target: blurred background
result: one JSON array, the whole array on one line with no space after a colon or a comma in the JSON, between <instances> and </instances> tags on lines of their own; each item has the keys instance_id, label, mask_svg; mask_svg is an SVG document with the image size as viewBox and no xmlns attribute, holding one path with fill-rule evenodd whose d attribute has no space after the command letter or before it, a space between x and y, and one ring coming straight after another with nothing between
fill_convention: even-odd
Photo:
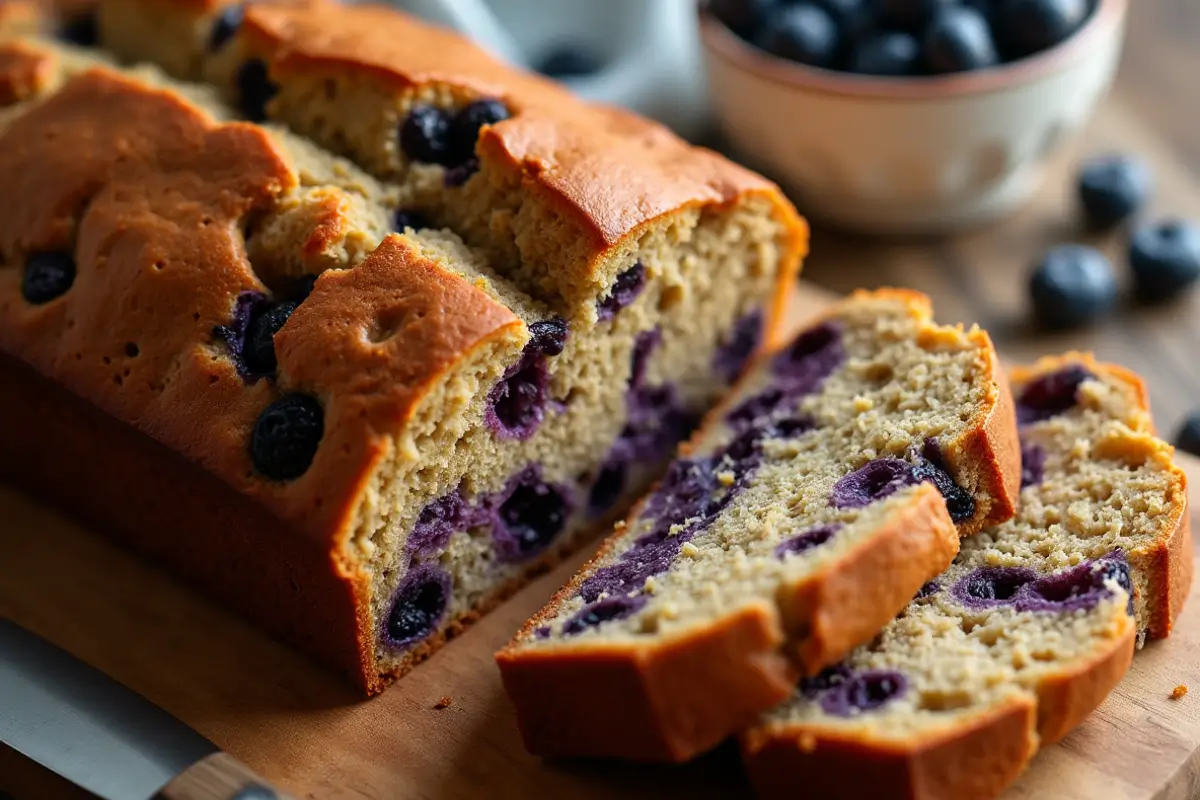
<instances>
[{"instance_id":1,"label":"blurred background","mask_svg":"<svg viewBox=\"0 0 1200 800\"><path fill-rule=\"evenodd\" d=\"M711 0L391 0L400 7L468 34L501 57L567 82L581 95L635 109L762 172L782 185L813 225L812 252L801 279L806 288L839 292L883 285L909 286L932 295L940 319L984 325L1010 362L1068 349L1084 349L1136 369L1146 377L1162 434L1200 450L1200 311L1193 283L1200 270L1200 58L1200 2L1183 0Z\"/></svg>"}]
</instances>

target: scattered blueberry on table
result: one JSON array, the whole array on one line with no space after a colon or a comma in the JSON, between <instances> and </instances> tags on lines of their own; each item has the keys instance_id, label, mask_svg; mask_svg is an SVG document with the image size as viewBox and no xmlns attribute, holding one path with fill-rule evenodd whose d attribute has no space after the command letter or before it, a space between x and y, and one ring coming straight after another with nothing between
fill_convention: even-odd
<instances>
[{"instance_id":1,"label":"scattered blueberry on table","mask_svg":"<svg viewBox=\"0 0 1200 800\"><path fill-rule=\"evenodd\" d=\"M1077 189L1085 221L1088 227L1095 230L1105 230L1110 229L1136 214L1149 198L1152 191L1152 179L1149 168L1139 158L1121 154L1106 154L1086 160L1080 169Z\"/></svg>"},{"instance_id":2,"label":"scattered blueberry on table","mask_svg":"<svg viewBox=\"0 0 1200 800\"><path fill-rule=\"evenodd\" d=\"M1108 259L1096 249L1080 245L1066 244L1052 248L1036 267L1030 278L1029 289L1036 318L1044 327L1060 330L1083 326L1101 317L1113 309L1117 296L1117 283L1112 266Z\"/></svg>"},{"instance_id":3,"label":"scattered blueberry on table","mask_svg":"<svg viewBox=\"0 0 1200 800\"><path fill-rule=\"evenodd\" d=\"M854 73L899 77L943 74L979 70L1022 59L1054 47L1081 29L1096 8L1095 0L708 0L708 10L737 36L776 56L803 64Z\"/></svg>"},{"instance_id":4,"label":"scattered blueberry on table","mask_svg":"<svg viewBox=\"0 0 1200 800\"><path fill-rule=\"evenodd\" d=\"M1200 227L1177 219L1169 219L1141 226L1132 236L1129 249L1129 261L1137 296L1142 302L1155 303L1170 300L1195 283L1200 276Z\"/></svg>"}]
</instances>

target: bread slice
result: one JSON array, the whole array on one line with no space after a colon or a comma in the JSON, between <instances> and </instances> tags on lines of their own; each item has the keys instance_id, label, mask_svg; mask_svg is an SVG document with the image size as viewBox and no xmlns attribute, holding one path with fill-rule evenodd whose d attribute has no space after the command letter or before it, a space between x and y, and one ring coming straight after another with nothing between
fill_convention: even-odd
<instances>
[{"instance_id":1,"label":"bread slice","mask_svg":"<svg viewBox=\"0 0 1200 800\"><path fill-rule=\"evenodd\" d=\"M1103 700L1127 671L1139 633L1166 636L1189 590L1192 566L1185 474L1172 463L1172 448L1152 435L1143 386L1134 375L1081 354L1068 354L1011 373L1022 430L1024 481L1018 517L964 541L952 567L933 581L874 640L816 678L802 682L793 696L743 735L744 758L752 780L762 797L883 798L992 798L1021 773L1041 745L1062 738Z\"/></svg>"},{"instance_id":2,"label":"bread slice","mask_svg":"<svg viewBox=\"0 0 1200 800\"><path fill-rule=\"evenodd\" d=\"M537 754L611 756L640 760L682 761L712 746L788 695L798 674L813 674L876 633L925 583L951 563L961 534L1010 517L1019 478L1015 416L1010 396L986 333L933 324L928 298L908 291L856 292L777 353L759 363L673 464L666 477L573 580L496 656L528 748Z\"/></svg>"}]
</instances>

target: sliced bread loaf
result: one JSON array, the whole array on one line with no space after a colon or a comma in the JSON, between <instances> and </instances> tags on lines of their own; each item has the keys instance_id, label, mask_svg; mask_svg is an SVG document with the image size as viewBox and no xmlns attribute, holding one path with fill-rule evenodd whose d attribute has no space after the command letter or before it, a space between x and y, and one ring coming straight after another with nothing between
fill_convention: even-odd
<instances>
[{"instance_id":1,"label":"sliced bread loaf","mask_svg":"<svg viewBox=\"0 0 1200 800\"><path fill-rule=\"evenodd\" d=\"M0 41L0 286L0 414L12 423L0 428L0 475L76 512L377 693L534 575L627 509L777 326L806 245L806 227L775 186L710 152L695 149L654 123L629 119L620 131L606 126L609 115L572 98L560 126L549 99L570 95L532 74L517 78L461 39L376 7L369 20L403 36L400 51L362 54L421 97L454 87L457 147L469 150L491 125L542 132L522 142L540 148L535 170L506 182L507 205L485 218L439 162L378 178L281 123L251 124L226 91L169 77L155 65L120 63L121 49L108 40L126 2L102 2L99 47L33 37ZM164 22L204 11L206 39L231 36L240 5L151 0L133 5L154 13L132 42L166 41L180 29ZM360 12L349 7L318 17L325 35L359 46ZM321 106L329 121L350 122L397 109L365 108L343 94ZM319 26L309 22L277 41L277 51L298 54ZM571 120L595 113L594 139ZM492 219L486 238L459 221ZM357 68L348 64L339 81L358 82ZM548 287L542 272L567 282Z\"/></svg>"},{"instance_id":2,"label":"sliced bread loaf","mask_svg":"<svg viewBox=\"0 0 1200 800\"><path fill-rule=\"evenodd\" d=\"M933 324L928 299L912 292L858 292L778 352L760 361L684 450L667 475L593 559L497 657L528 748L538 754L612 756L641 760L683 760L714 745L789 694L798 674L814 674L875 634L932 577L950 565L961 534L1010 517L1019 479L1016 427L1011 399L986 333Z\"/></svg>"},{"instance_id":3,"label":"sliced bread loaf","mask_svg":"<svg viewBox=\"0 0 1200 800\"><path fill-rule=\"evenodd\" d=\"M1021 773L1042 743L1058 741L1098 705L1126 673L1139 632L1166 636L1190 586L1192 563L1184 473L1172 463L1172 448L1152 436L1143 387L1134 375L1075 353L1012 373L1022 430L1023 486L1018 517L964 541L952 567L926 587L877 638L819 676L802 682L790 700L771 712L743 737L744 755L755 786L763 797L818 796L824 798L986 798L995 796Z\"/></svg>"}]
</instances>

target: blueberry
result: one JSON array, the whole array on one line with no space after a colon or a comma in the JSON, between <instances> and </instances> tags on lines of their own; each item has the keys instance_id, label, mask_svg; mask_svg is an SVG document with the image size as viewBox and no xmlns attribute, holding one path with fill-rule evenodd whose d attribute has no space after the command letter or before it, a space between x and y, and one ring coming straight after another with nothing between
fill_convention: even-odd
<instances>
[{"instance_id":1,"label":"blueberry","mask_svg":"<svg viewBox=\"0 0 1200 800\"><path fill-rule=\"evenodd\" d=\"M816 527L783 541L776 547L774 552L775 556L782 559L789 555L800 554L824 544L830 540L841 527L838 523Z\"/></svg>"},{"instance_id":2,"label":"blueberry","mask_svg":"<svg viewBox=\"0 0 1200 800\"><path fill-rule=\"evenodd\" d=\"M1112 228L1135 214L1146 202L1151 192L1152 181L1149 169L1141 160L1123 155L1106 155L1091 159L1083 165L1078 178L1077 190L1087 226L1095 230L1106 230Z\"/></svg>"},{"instance_id":3,"label":"blueberry","mask_svg":"<svg viewBox=\"0 0 1200 800\"><path fill-rule=\"evenodd\" d=\"M1045 466L1047 454L1044 448L1036 444L1022 442L1021 447L1021 489L1041 484L1044 478Z\"/></svg>"},{"instance_id":4,"label":"blueberry","mask_svg":"<svg viewBox=\"0 0 1200 800\"><path fill-rule=\"evenodd\" d=\"M914 599L923 599L932 596L941 590L940 582L936 580L930 580L922 586L920 590L916 594Z\"/></svg>"},{"instance_id":5,"label":"blueberry","mask_svg":"<svg viewBox=\"0 0 1200 800\"><path fill-rule=\"evenodd\" d=\"M44 251L28 254L21 285L22 294L26 301L35 305L44 304L66 293L72 286L76 273L76 265L70 253L59 251Z\"/></svg>"},{"instance_id":6,"label":"blueberry","mask_svg":"<svg viewBox=\"0 0 1200 800\"><path fill-rule=\"evenodd\" d=\"M233 4L225 7L219 14L213 24L210 33L207 46L210 53L215 53L221 50L234 36L244 21L244 6L240 4Z\"/></svg>"},{"instance_id":7,"label":"blueberry","mask_svg":"<svg viewBox=\"0 0 1200 800\"><path fill-rule=\"evenodd\" d=\"M825 9L811 2L802 2L784 7L773 13L756 39L756 44L764 50L774 55L804 64L816 66L828 66L833 60L839 46L839 31L832 17Z\"/></svg>"},{"instance_id":8,"label":"blueberry","mask_svg":"<svg viewBox=\"0 0 1200 800\"><path fill-rule=\"evenodd\" d=\"M252 317L247 333L243 354L243 360L248 370L252 373L263 375L272 375L277 369L277 360L274 344L274 336L282 328L298 305L291 302L284 302L277 305L269 307Z\"/></svg>"},{"instance_id":9,"label":"blueberry","mask_svg":"<svg viewBox=\"0 0 1200 800\"><path fill-rule=\"evenodd\" d=\"M628 269L618 274L608 295L597 302L597 312L599 321L606 321L611 319L622 309L626 307L634 301L645 287L646 279L644 267L640 261Z\"/></svg>"},{"instance_id":10,"label":"blueberry","mask_svg":"<svg viewBox=\"0 0 1200 800\"><path fill-rule=\"evenodd\" d=\"M1010 602L1025 585L1035 580L1037 575L1033 570L1019 567L982 567L974 570L955 583L950 592L960 603L970 608L983 608L992 607Z\"/></svg>"},{"instance_id":11,"label":"blueberry","mask_svg":"<svg viewBox=\"0 0 1200 800\"><path fill-rule=\"evenodd\" d=\"M963 7L957 7L939 11L926 30L922 39L923 61L928 72L938 74L953 73L981 69L996 65L1000 60L990 27L985 17L976 10Z\"/></svg>"},{"instance_id":12,"label":"blueberry","mask_svg":"<svg viewBox=\"0 0 1200 800\"><path fill-rule=\"evenodd\" d=\"M859 713L876 709L899 697L907 690L908 682L899 672L886 671L864 673L849 677L831 687L821 699L821 707L824 712L833 716L847 717Z\"/></svg>"},{"instance_id":13,"label":"blueberry","mask_svg":"<svg viewBox=\"0 0 1200 800\"><path fill-rule=\"evenodd\" d=\"M607 622L626 618L632 615L647 604L647 597L639 596L623 596L613 597L587 605L565 623L563 629L564 635L577 635L591 627L595 627Z\"/></svg>"},{"instance_id":14,"label":"blueberry","mask_svg":"<svg viewBox=\"0 0 1200 800\"><path fill-rule=\"evenodd\" d=\"M958 0L879 0L878 4L881 21L886 27L914 32L920 31L930 22L938 11L956 5Z\"/></svg>"},{"instance_id":15,"label":"blueberry","mask_svg":"<svg viewBox=\"0 0 1200 800\"><path fill-rule=\"evenodd\" d=\"M578 45L560 47L552 51L539 61L536 68L539 73L555 79L563 79L588 76L600 71L602 64L601 60L594 54L577 46Z\"/></svg>"},{"instance_id":16,"label":"blueberry","mask_svg":"<svg viewBox=\"0 0 1200 800\"><path fill-rule=\"evenodd\" d=\"M1089 14L1089 0L1000 0L994 17L1000 39L1010 58L1020 58L1045 50L1065 40L1080 28Z\"/></svg>"},{"instance_id":17,"label":"blueberry","mask_svg":"<svg viewBox=\"0 0 1200 800\"><path fill-rule=\"evenodd\" d=\"M518 475L516 484L498 509L499 523L494 532L499 553L506 561L516 561L531 557L545 551L565 526L570 509L565 494L554 486L543 481L538 470L532 467Z\"/></svg>"},{"instance_id":18,"label":"blueberry","mask_svg":"<svg viewBox=\"0 0 1200 800\"><path fill-rule=\"evenodd\" d=\"M628 467L625 462L618 460L612 460L601 468L590 490L588 504L589 513L594 516L599 516L607 512L616 504L624 490L627 477Z\"/></svg>"},{"instance_id":19,"label":"blueberry","mask_svg":"<svg viewBox=\"0 0 1200 800\"><path fill-rule=\"evenodd\" d=\"M398 231L404 231L407 227L417 231L431 227L429 219L420 211L413 211L401 209L397 209L394 214L393 221L393 228Z\"/></svg>"},{"instance_id":20,"label":"blueberry","mask_svg":"<svg viewBox=\"0 0 1200 800\"><path fill-rule=\"evenodd\" d=\"M772 11L780 5L779 0L710 0L708 8L716 17L735 33L744 39L751 40L756 36Z\"/></svg>"},{"instance_id":21,"label":"blueberry","mask_svg":"<svg viewBox=\"0 0 1200 800\"><path fill-rule=\"evenodd\" d=\"M1064 329L1081 326L1099 319L1115 306L1117 295L1117 283L1111 264L1103 254L1092 248L1079 245L1061 245L1049 251L1031 275L1029 287L1035 315L1044 326L1053 329Z\"/></svg>"},{"instance_id":22,"label":"blueberry","mask_svg":"<svg viewBox=\"0 0 1200 800\"><path fill-rule=\"evenodd\" d=\"M96 12L93 10L73 16L62 24L59 30L60 37L66 41L84 47L92 47L97 45L99 41L99 32Z\"/></svg>"},{"instance_id":23,"label":"blueberry","mask_svg":"<svg viewBox=\"0 0 1200 800\"><path fill-rule=\"evenodd\" d=\"M433 565L422 565L412 569L397 592L385 627L385 643L398 648L412 645L431 634L446 611L450 594L449 575Z\"/></svg>"},{"instance_id":24,"label":"blueberry","mask_svg":"<svg viewBox=\"0 0 1200 800\"><path fill-rule=\"evenodd\" d=\"M457 166L465 164L475 157L475 145L482 129L507 119L511 116L509 109L503 102L497 99L480 99L466 106L458 112L450 122L449 131L449 139L448 166Z\"/></svg>"},{"instance_id":25,"label":"blueberry","mask_svg":"<svg viewBox=\"0 0 1200 800\"><path fill-rule=\"evenodd\" d=\"M1200 409L1190 413L1181 424L1176 434L1175 443L1179 449L1192 454L1200 456Z\"/></svg>"},{"instance_id":26,"label":"blueberry","mask_svg":"<svg viewBox=\"0 0 1200 800\"><path fill-rule=\"evenodd\" d=\"M796 337L773 361L773 372L787 384L789 392L798 396L817 391L826 379L842 365L846 357L840 328L835 324L826 322L805 331Z\"/></svg>"},{"instance_id":27,"label":"blueberry","mask_svg":"<svg viewBox=\"0 0 1200 800\"><path fill-rule=\"evenodd\" d=\"M443 183L446 188L457 188L462 186L475 174L480 170L480 162L478 158L470 157L465 162L448 168L445 172Z\"/></svg>"},{"instance_id":28,"label":"blueberry","mask_svg":"<svg viewBox=\"0 0 1200 800\"><path fill-rule=\"evenodd\" d=\"M530 340L527 345L527 349L546 356L557 356L563 352L569 332L569 324L561 318L550 318L529 325Z\"/></svg>"},{"instance_id":29,"label":"blueberry","mask_svg":"<svg viewBox=\"0 0 1200 800\"><path fill-rule=\"evenodd\" d=\"M834 508L862 508L887 497L903 487L914 485L920 480L913 475L911 467L907 462L893 458L882 458L869 462L861 468L844 476L835 483L832 489L830 503Z\"/></svg>"},{"instance_id":30,"label":"blueberry","mask_svg":"<svg viewBox=\"0 0 1200 800\"><path fill-rule=\"evenodd\" d=\"M246 118L253 122L263 122L267 117L267 104L279 92L279 87L270 80L266 63L258 59L251 59L243 64L238 70L235 78L240 98L240 106Z\"/></svg>"},{"instance_id":31,"label":"blueberry","mask_svg":"<svg viewBox=\"0 0 1200 800\"><path fill-rule=\"evenodd\" d=\"M976 510L976 503L970 492L957 484L941 462L940 456L935 455L937 451L936 445L926 448L927 454L916 461L912 468L912 475L914 479L933 483L945 501L949 515L954 522L960 523L973 517Z\"/></svg>"},{"instance_id":32,"label":"blueberry","mask_svg":"<svg viewBox=\"0 0 1200 800\"><path fill-rule=\"evenodd\" d=\"M912 35L902 32L884 32L867 38L857 44L849 56L849 71L862 74L886 76L906 76L919 73L920 57L920 45Z\"/></svg>"},{"instance_id":33,"label":"blueberry","mask_svg":"<svg viewBox=\"0 0 1200 800\"><path fill-rule=\"evenodd\" d=\"M323 408L315 398L302 394L288 394L278 399L263 411L256 422L251 435L250 452L253 464L259 473L272 480L285 481L302 476L312 464L324 432Z\"/></svg>"},{"instance_id":34,"label":"blueberry","mask_svg":"<svg viewBox=\"0 0 1200 800\"><path fill-rule=\"evenodd\" d=\"M1018 424L1025 425L1047 420L1072 408L1078 403L1078 392L1081 385L1086 381L1095 379L1095 375L1081 364L1069 364L1061 369L1043 375L1027 384L1020 392L1016 399Z\"/></svg>"},{"instance_id":35,"label":"blueberry","mask_svg":"<svg viewBox=\"0 0 1200 800\"><path fill-rule=\"evenodd\" d=\"M427 105L417 105L412 108L402 124L399 135L401 149L408 158L417 162L432 163L450 166L451 162L448 154L450 149L449 140L450 118L443 109Z\"/></svg>"},{"instance_id":36,"label":"blueberry","mask_svg":"<svg viewBox=\"0 0 1200 800\"><path fill-rule=\"evenodd\" d=\"M1200 276L1200 227L1178 220L1166 220L1142 227L1134 233L1130 244L1129 259L1138 297L1145 302L1160 302L1171 299L1192 285Z\"/></svg>"},{"instance_id":37,"label":"blueberry","mask_svg":"<svg viewBox=\"0 0 1200 800\"><path fill-rule=\"evenodd\" d=\"M714 353L712 364L712 371L727 383L733 382L742 371L745 364L758 348L762 340L764 323L761 311L755 310L741 317L727 333Z\"/></svg>"}]
</instances>

